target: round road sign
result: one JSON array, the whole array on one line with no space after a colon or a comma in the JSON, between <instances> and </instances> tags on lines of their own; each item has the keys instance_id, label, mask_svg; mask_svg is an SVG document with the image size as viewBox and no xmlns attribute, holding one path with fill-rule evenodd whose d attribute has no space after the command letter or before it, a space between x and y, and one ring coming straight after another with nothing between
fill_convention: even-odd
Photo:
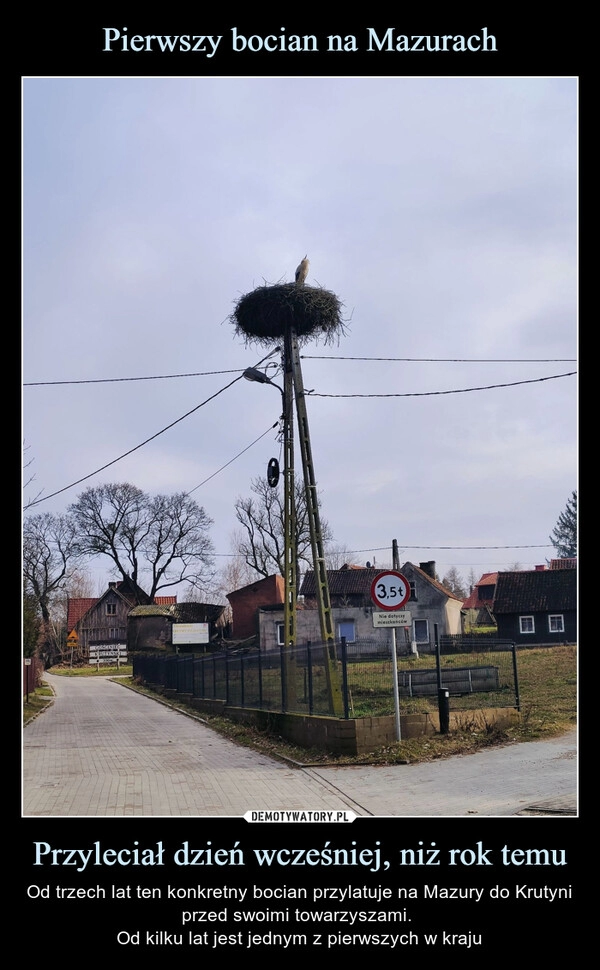
<instances>
[{"instance_id":1,"label":"round road sign","mask_svg":"<svg viewBox=\"0 0 600 970\"><path fill-rule=\"evenodd\" d=\"M383 610L390 611L401 610L410 597L410 586L406 578L399 572L392 570L388 570L378 574L373 581L371 587L371 597L376 606Z\"/></svg>"}]
</instances>

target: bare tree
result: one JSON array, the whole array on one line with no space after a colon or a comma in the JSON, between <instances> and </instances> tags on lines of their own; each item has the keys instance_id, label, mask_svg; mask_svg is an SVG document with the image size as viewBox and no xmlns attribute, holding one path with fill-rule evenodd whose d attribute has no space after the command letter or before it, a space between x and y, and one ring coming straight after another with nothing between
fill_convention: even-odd
<instances>
[{"instance_id":1,"label":"bare tree","mask_svg":"<svg viewBox=\"0 0 600 970\"><path fill-rule=\"evenodd\" d=\"M239 589L256 581L256 573L247 563L238 550L243 539L242 530L235 530L231 537L232 554L217 575L218 589L223 599L226 599L227 593Z\"/></svg>"},{"instance_id":2,"label":"bare tree","mask_svg":"<svg viewBox=\"0 0 600 970\"><path fill-rule=\"evenodd\" d=\"M467 593L463 579L456 567L451 567L446 575L442 578L442 585L449 590L460 599L466 599Z\"/></svg>"},{"instance_id":3,"label":"bare tree","mask_svg":"<svg viewBox=\"0 0 600 970\"><path fill-rule=\"evenodd\" d=\"M213 549L208 533L212 522L202 507L185 493L151 496L129 483L117 483L88 488L69 509L78 537L78 546L82 554L89 556L104 555L110 558L123 579L130 579L139 587L143 577L148 579L148 593L153 599L159 589L185 582L197 589L205 588L212 575Z\"/></svg>"},{"instance_id":4,"label":"bare tree","mask_svg":"<svg viewBox=\"0 0 600 970\"><path fill-rule=\"evenodd\" d=\"M356 562L355 554L351 553L348 549L346 545L334 544L328 544L325 549L326 568L329 570L337 570L346 564L353 565L363 565Z\"/></svg>"},{"instance_id":5,"label":"bare tree","mask_svg":"<svg viewBox=\"0 0 600 970\"><path fill-rule=\"evenodd\" d=\"M70 573L68 580L65 584L65 591L69 599L82 598L97 598L96 583L92 575L78 568L74 568ZM106 585L104 582L101 594L105 592Z\"/></svg>"},{"instance_id":6,"label":"bare tree","mask_svg":"<svg viewBox=\"0 0 600 970\"><path fill-rule=\"evenodd\" d=\"M159 589L185 582L195 590L201 591L207 588L214 578L213 561L214 549L208 533L212 522L203 508L185 493L177 493L172 495L159 495L150 499L147 504L148 522L148 531L142 546L147 565L150 569L152 579L149 593L152 598Z\"/></svg>"},{"instance_id":7,"label":"bare tree","mask_svg":"<svg viewBox=\"0 0 600 970\"><path fill-rule=\"evenodd\" d=\"M282 483L276 488L272 488L264 478L254 478L251 484L252 495L246 498L238 498L235 504L236 517L242 528L236 550L252 570L264 577L278 573L285 576L284 492ZM294 483L296 514L296 544L298 567L303 563L312 569L311 543L307 506L303 480L296 476ZM331 532L326 521L320 518L323 543L331 541Z\"/></svg>"},{"instance_id":8,"label":"bare tree","mask_svg":"<svg viewBox=\"0 0 600 970\"><path fill-rule=\"evenodd\" d=\"M138 584L140 563L139 559L140 547L148 532L146 512L146 497L142 490L128 483L102 485L86 489L68 509L77 533L80 551L87 556L106 555L112 560L124 580L128 577Z\"/></svg>"},{"instance_id":9,"label":"bare tree","mask_svg":"<svg viewBox=\"0 0 600 970\"><path fill-rule=\"evenodd\" d=\"M226 605L223 616L226 622L232 622L232 613L231 606L227 598L227 594L257 581L256 574L237 551L235 551L215 577L215 600ZM232 547L236 550L241 540L241 532L236 531L232 537Z\"/></svg>"},{"instance_id":10,"label":"bare tree","mask_svg":"<svg viewBox=\"0 0 600 970\"><path fill-rule=\"evenodd\" d=\"M77 563L79 555L73 522L67 517L47 513L31 516L25 519L23 533L23 571L25 592L33 596L40 611L43 635L43 650L48 657L53 651L57 634L57 629L52 609L54 600L63 589L68 581L70 573Z\"/></svg>"},{"instance_id":11,"label":"bare tree","mask_svg":"<svg viewBox=\"0 0 600 970\"><path fill-rule=\"evenodd\" d=\"M27 461L24 460L23 465L23 482L22 486L24 492L32 485L35 479L35 473L29 472L34 460L35 459L32 458ZM33 506L41 496L43 490L41 490L35 494L35 496L24 501L24 509L27 510ZM29 450L30 446L23 443L23 452L25 453Z\"/></svg>"}]
</instances>

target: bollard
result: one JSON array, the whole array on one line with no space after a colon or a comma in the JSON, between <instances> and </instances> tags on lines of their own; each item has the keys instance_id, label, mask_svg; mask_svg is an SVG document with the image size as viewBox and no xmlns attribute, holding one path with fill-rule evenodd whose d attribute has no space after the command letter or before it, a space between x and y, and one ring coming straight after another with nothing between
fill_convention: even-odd
<instances>
[{"instance_id":1,"label":"bollard","mask_svg":"<svg viewBox=\"0 0 600 970\"><path fill-rule=\"evenodd\" d=\"M447 734L449 729L449 690L442 688L438 688L438 704L440 728L440 734Z\"/></svg>"}]
</instances>

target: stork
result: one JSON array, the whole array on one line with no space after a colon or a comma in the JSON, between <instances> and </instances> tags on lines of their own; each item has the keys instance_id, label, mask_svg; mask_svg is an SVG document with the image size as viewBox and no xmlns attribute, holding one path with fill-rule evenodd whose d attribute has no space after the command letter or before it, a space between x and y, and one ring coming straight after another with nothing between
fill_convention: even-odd
<instances>
[{"instance_id":1,"label":"stork","mask_svg":"<svg viewBox=\"0 0 600 970\"><path fill-rule=\"evenodd\" d=\"M306 254L295 271L295 281L298 286L304 283L308 274L309 265L309 261Z\"/></svg>"}]
</instances>

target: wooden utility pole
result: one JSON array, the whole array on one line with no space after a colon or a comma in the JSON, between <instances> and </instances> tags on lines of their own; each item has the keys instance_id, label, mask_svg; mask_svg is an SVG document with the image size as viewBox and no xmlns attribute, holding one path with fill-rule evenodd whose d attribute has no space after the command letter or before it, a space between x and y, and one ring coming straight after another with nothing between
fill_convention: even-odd
<instances>
[{"instance_id":1,"label":"wooden utility pole","mask_svg":"<svg viewBox=\"0 0 600 970\"><path fill-rule=\"evenodd\" d=\"M293 709L296 698L296 675L295 652L297 640L297 556L296 523L294 456L293 387L293 377L291 363L291 340L288 333L285 338L283 356L284 384L283 392L284 454L284 555L285 559L284 624L283 701L285 710Z\"/></svg>"},{"instance_id":2,"label":"wooden utility pole","mask_svg":"<svg viewBox=\"0 0 600 970\"><path fill-rule=\"evenodd\" d=\"M294 389L298 422L298 431L302 461L308 521L309 525L321 635L325 653L325 670L329 702L330 713L339 716L343 716L343 700L335 650L335 639L319 509L318 496L312 454L304 388L296 330L291 329L286 336L286 357L289 361ZM290 555L295 558L295 534L293 551L286 548L286 565ZM286 358L286 375L288 362Z\"/></svg>"}]
</instances>

